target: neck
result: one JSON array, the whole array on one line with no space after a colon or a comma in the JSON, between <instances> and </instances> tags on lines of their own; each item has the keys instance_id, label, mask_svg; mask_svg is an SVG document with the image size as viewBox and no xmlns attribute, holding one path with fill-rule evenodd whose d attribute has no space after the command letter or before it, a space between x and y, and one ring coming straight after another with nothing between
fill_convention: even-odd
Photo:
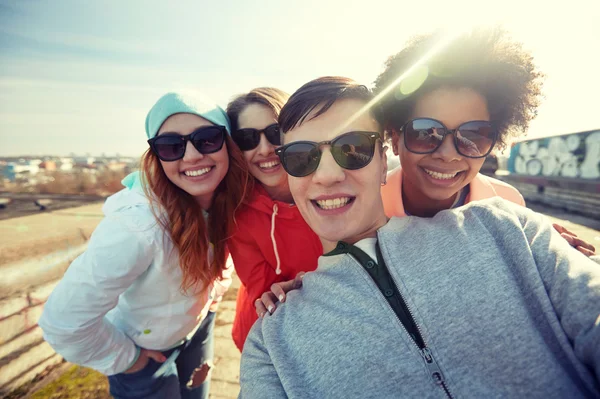
<instances>
[{"instance_id":1,"label":"neck","mask_svg":"<svg viewBox=\"0 0 600 399\"><path fill-rule=\"evenodd\" d=\"M366 238L377 238L377 231L387 223L389 219L385 215L382 206L381 211L379 215L375 218L374 222L363 232L350 237L340 239L337 241L330 241L323 237L320 238L323 248L325 254L333 250L336 246L338 241L343 241L353 245L362 240Z\"/></svg>"},{"instance_id":2,"label":"neck","mask_svg":"<svg viewBox=\"0 0 600 399\"><path fill-rule=\"evenodd\" d=\"M294 201L288 186L289 185L285 184L282 186L268 187L264 185L262 186L268 194L273 200L292 204Z\"/></svg>"},{"instance_id":3,"label":"neck","mask_svg":"<svg viewBox=\"0 0 600 399\"><path fill-rule=\"evenodd\" d=\"M402 199L405 211L410 215L422 217L433 217L439 212L450 208L454 202L458 193L445 200L438 200L427 197L418 187L412 185L410 181L403 176L402 193Z\"/></svg>"},{"instance_id":4,"label":"neck","mask_svg":"<svg viewBox=\"0 0 600 399\"><path fill-rule=\"evenodd\" d=\"M203 210L208 210L211 206L214 195L214 193L209 194L211 195L199 196L194 197L196 201L200 206Z\"/></svg>"}]
</instances>

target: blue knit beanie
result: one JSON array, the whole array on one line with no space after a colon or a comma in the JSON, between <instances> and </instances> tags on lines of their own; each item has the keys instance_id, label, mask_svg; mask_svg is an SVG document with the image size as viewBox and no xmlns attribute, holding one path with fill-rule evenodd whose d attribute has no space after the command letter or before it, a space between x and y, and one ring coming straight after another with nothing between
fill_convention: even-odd
<instances>
[{"instance_id":1,"label":"blue knit beanie","mask_svg":"<svg viewBox=\"0 0 600 399\"><path fill-rule=\"evenodd\" d=\"M174 114L183 113L187 113L197 115L216 125L224 126L229 134L231 134L229 120L226 113L221 107L200 95L176 93L172 92L162 96L150 110L146 118L145 127L147 137L151 138L155 137L165 120Z\"/></svg>"}]
</instances>

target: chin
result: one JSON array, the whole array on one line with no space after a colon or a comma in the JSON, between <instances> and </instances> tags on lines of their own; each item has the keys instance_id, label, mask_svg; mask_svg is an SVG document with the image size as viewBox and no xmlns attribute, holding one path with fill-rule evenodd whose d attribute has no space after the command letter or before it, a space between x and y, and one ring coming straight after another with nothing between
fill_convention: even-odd
<instances>
[{"instance_id":1,"label":"chin","mask_svg":"<svg viewBox=\"0 0 600 399\"><path fill-rule=\"evenodd\" d=\"M334 226L329 227L329 228L321 230L321 232L317 233L319 237L328 241L336 243L340 241L345 241L351 235L342 229L333 228Z\"/></svg>"},{"instance_id":2,"label":"chin","mask_svg":"<svg viewBox=\"0 0 600 399\"><path fill-rule=\"evenodd\" d=\"M286 182L287 176L261 176L259 179L257 176L257 178L263 186L272 188L285 186Z\"/></svg>"}]
</instances>

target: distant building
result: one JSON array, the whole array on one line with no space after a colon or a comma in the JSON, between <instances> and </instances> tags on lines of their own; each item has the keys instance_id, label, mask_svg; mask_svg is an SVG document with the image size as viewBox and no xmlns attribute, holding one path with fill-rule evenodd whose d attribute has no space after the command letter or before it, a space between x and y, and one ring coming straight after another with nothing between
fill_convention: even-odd
<instances>
[{"instance_id":1,"label":"distant building","mask_svg":"<svg viewBox=\"0 0 600 399\"><path fill-rule=\"evenodd\" d=\"M39 165L43 162L37 158L33 160L20 160L17 162L9 162L3 170L3 174L9 181L14 182L20 180L30 180L31 177L39 173L40 169Z\"/></svg>"},{"instance_id":2,"label":"distant building","mask_svg":"<svg viewBox=\"0 0 600 399\"><path fill-rule=\"evenodd\" d=\"M111 171L121 171L127 168L128 164L124 162L119 162L113 161L107 164L106 163L106 168Z\"/></svg>"},{"instance_id":3,"label":"distant building","mask_svg":"<svg viewBox=\"0 0 600 399\"><path fill-rule=\"evenodd\" d=\"M57 168L57 166L55 162L53 161L44 161L39 165L40 169L43 169L47 171L55 171Z\"/></svg>"},{"instance_id":4,"label":"distant building","mask_svg":"<svg viewBox=\"0 0 600 399\"><path fill-rule=\"evenodd\" d=\"M59 167L60 171L66 171L64 172L70 171L73 169L74 163L72 158L61 158L59 162Z\"/></svg>"},{"instance_id":5,"label":"distant building","mask_svg":"<svg viewBox=\"0 0 600 399\"><path fill-rule=\"evenodd\" d=\"M95 157L83 156L78 156L73 158L73 161L75 165L80 166L90 166L94 165L95 161Z\"/></svg>"}]
</instances>

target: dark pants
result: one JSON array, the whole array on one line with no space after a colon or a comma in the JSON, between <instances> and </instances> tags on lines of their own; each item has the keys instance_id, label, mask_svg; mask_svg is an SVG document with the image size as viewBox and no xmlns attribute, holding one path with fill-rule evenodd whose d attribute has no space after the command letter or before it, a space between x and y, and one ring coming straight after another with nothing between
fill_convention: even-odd
<instances>
[{"instance_id":1,"label":"dark pants","mask_svg":"<svg viewBox=\"0 0 600 399\"><path fill-rule=\"evenodd\" d=\"M170 364L161 376L152 377L162 364L150 359L146 367L140 371L130 374L121 373L108 377L111 395L116 399L179 399L208 399L210 384L210 372L203 384L190 389L186 386L194 370L207 361L212 363L214 351L213 333L215 318L215 313L210 311L191 340L180 346L162 353L168 358L176 349L180 352L175 362Z\"/></svg>"}]
</instances>

